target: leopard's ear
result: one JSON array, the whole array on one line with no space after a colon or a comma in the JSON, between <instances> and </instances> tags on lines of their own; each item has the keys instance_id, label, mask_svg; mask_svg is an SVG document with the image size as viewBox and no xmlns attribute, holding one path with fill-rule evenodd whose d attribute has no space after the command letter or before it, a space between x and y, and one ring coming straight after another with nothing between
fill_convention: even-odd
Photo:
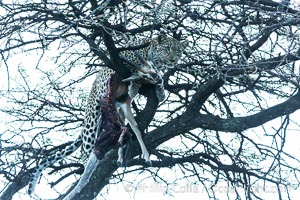
<instances>
[{"instance_id":1,"label":"leopard's ear","mask_svg":"<svg viewBox=\"0 0 300 200\"><path fill-rule=\"evenodd\" d=\"M174 38L179 41L181 40L182 32L182 31L181 29L178 33L174 32L173 33L173 38Z\"/></svg>"},{"instance_id":2,"label":"leopard's ear","mask_svg":"<svg viewBox=\"0 0 300 200\"><path fill-rule=\"evenodd\" d=\"M163 34L160 34L158 37L158 44L161 44L165 39L166 41L167 36Z\"/></svg>"},{"instance_id":3,"label":"leopard's ear","mask_svg":"<svg viewBox=\"0 0 300 200\"><path fill-rule=\"evenodd\" d=\"M184 49L188 46L189 42L188 40L184 40L180 42L182 49Z\"/></svg>"}]
</instances>

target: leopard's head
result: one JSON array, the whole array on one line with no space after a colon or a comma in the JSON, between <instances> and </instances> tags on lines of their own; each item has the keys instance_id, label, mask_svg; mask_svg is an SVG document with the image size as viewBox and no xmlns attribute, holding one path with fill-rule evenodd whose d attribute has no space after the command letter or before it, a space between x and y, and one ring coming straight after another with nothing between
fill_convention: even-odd
<instances>
[{"instance_id":1,"label":"leopard's head","mask_svg":"<svg viewBox=\"0 0 300 200\"><path fill-rule=\"evenodd\" d=\"M186 40L180 41L172 37L170 37L163 35L161 35L156 38L153 39L153 46L155 54L154 58L154 62L155 62L157 66L159 66L163 65L169 67L174 67L182 55L182 54L184 50L188 45L188 41Z\"/></svg>"}]
</instances>

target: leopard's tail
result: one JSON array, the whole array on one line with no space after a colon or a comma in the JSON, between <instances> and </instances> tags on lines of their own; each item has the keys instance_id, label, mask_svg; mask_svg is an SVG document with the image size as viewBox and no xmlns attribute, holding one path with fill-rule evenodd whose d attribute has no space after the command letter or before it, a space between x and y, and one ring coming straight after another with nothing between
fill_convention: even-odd
<instances>
[{"instance_id":1,"label":"leopard's tail","mask_svg":"<svg viewBox=\"0 0 300 200\"><path fill-rule=\"evenodd\" d=\"M80 136L70 145L66 147L62 150L56 152L44 158L33 171L32 176L29 182L28 193L30 196L34 191L35 187L40 177L43 170L54 163L62 159L76 151L81 145L83 142L82 137Z\"/></svg>"}]
</instances>

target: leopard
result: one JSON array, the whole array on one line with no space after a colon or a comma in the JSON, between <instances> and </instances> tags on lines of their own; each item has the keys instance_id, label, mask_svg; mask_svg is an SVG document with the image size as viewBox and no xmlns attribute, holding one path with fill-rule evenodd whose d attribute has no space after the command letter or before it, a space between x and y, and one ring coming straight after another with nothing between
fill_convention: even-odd
<instances>
[{"instance_id":1,"label":"leopard","mask_svg":"<svg viewBox=\"0 0 300 200\"><path fill-rule=\"evenodd\" d=\"M155 93L159 102L162 102L165 98L165 92L161 72L166 69L174 67L182 55L184 50L188 46L188 41L186 40L181 41L169 36L164 35L160 35L145 42L144 39L134 42L135 48L125 48L120 50L119 55L131 72L131 77L146 76L143 78L150 80L154 80L155 84ZM105 96L107 87L107 81L115 71L107 67L101 67L98 71L95 79L92 85L87 101L83 123L83 127L79 137L68 146L61 150L58 150L44 157L33 170L28 186L28 193L29 195L33 194L35 186L40 178L42 171L56 162L63 159L74 152L81 146L84 154L89 155L92 153L96 141L97 125L101 103L101 99ZM143 83L141 79L129 78L123 80L129 82L128 90L128 94L133 100L138 94L139 90ZM152 66L153 69L148 69L156 72L151 74L147 73L139 74L140 72L135 69L132 65L139 66L143 65L149 53L149 48L152 48L153 56L152 54L153 63L147 66Z\"/></svg>"}]
</instances>

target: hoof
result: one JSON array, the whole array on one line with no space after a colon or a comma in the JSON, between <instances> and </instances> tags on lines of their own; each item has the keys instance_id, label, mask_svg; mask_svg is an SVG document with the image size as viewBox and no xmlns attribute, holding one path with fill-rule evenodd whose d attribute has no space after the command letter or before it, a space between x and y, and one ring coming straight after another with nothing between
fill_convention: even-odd
<instances>
[{"instance_id":1,"label":"hoof","mask_svg":"<svg viewBox=\"0 0 300 200\"><path fill-rule=\"evenodd\" d=\"M147 160L146 159L145 164L150 167L152 166L152 164L151 160Z\"/></svg>"},{"instance_id":2,"label":"hoof","mask_svg":"<svg viewBox=\"0 0 300 200\"><path fill-rule=\"evenodd\" d=\"M117 161L118 168L119 167L126 167L125 162L123 161Z\"/></svg>"},{"instance_id":3,"label":"hoof","mask_svg":"<svg viewBox=\"0 0 300 200\"><path fill-rule=\"evenodd\" d=\"M118 167L122 167L123 165L121 161L117 161L117 163Z\"/></svg>"}]
</instances>

